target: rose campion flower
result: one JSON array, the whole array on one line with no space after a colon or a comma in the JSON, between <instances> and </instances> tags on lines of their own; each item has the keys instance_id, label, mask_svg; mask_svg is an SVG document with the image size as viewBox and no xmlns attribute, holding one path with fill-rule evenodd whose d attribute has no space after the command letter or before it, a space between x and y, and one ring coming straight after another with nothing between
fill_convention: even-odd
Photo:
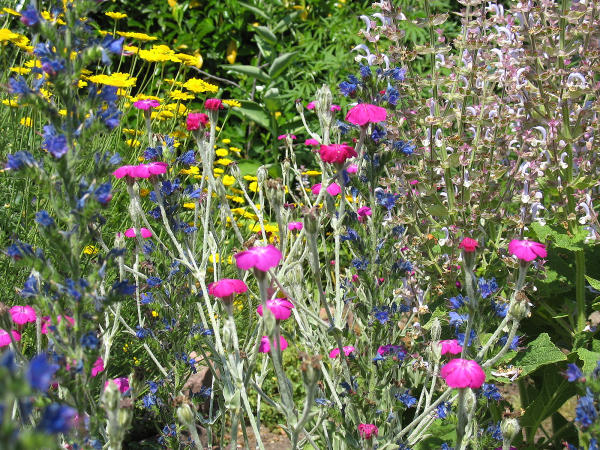
<instances>
[{"instance_id":1,"label":"rose campion flower","mask_svg":"<svg viewBox=\"0 0 600 450\"><path fill-rule=\"evenodd\" d=\"M349 174L356 174L358 171L358 166L355 164L350 164L346 169L346 170L348 173Z\"/></svg>"},{"instance_id":2,"label":"rose campion flower","mask_svg":"<svg viewBox=\"0 0 600 450\"><path fill-rule=\"evenodd\" d=\"M341 110L341 106L333 104L332 104L330 108L331 113L332 112L336 112Z\"/></svg>"},{"instance_id":3,"label":"rose campion flower","mask_svg":"<svg viewBox=\"0 0 600 450\"><path fill-rule=\"evenodd\" d=\"M186 129L189 131L198 130L201 126L204 127L208 124L209 120L207 115L203 113L189 113L186 120Z\"/></svg>"},{"instance_id":4,"label":"rose campion flower","mask_svg":"<svg viewBox=\"0 0 600 450\"><path fill-rule=\"evenodd\" d=\"M246 292L248 289L247 285L241 280L237 279L222 279L216 282L208 284L208 294L219 298L223 298L228 297L236 293L238 294Z\"/></svg>"},{"instance_id":5,"label":"rose campion flower","mask_svg":"<svg viewBox=\"0 0 600 450\"><path fill-rule=\"evenodd\" d=\"M336 196L340 194L341 192L341 188L336 182L333 183L327 187L326 191L332 196ZM317 183L311 187L311 190L314 195L318 195L320 193L321 189L321 183Z\"/></svg>"},{"instance_id":6,"label":"rose campion flower","mask_svg":"<svg viewBox=\"0 0 600 450\"><path fill-rule=\"evenodd\" d=\"M476 251L476 250L479 245L477 240L468 237L464 237L466 238L463 238L458 247L462 249L467 253L471 253Z\"/></svg>"},{"instance_id":7,"label":"rose campion flower","mask_svg":"<svg viewBox=\"0 0 600 450\"><path fill-rule=\"evenodd\" d=\"M365 439L370 439L374 436L378 436L378 428L376 425L372 424L366 424L362 423L358 425L358 430L361 437Z\"/></svg>"},{"instance_id":8,"label":"rose campion flower","mask_svg":"<svg viewBox=\"0 0 600 450\"><path fill-rule=\"evenodd\" d=\"M386 109L375 105L363 103L360 103L350 109L346 116L346 121L359 126L364 126L370 123L375 123L385 121L387 117L387 113Z\"/></svg>"},{"instance_id":9,"label":"rose campion flower","mask_svg":"<svg viewBox=\"0 0 600 450\"><path fill-rule=\"evenodd\" d=\"M290 222L287 227L289 231L293 231L295 230L299 231L303 229L303 223L301 222Z\"/></svg>"},{"instance_id":10,"label":"rose campion flower","mask_svg":"<svg viewBox=\"0 0 600 450\"><path fill-rule=\"evenodd\" d=\"M9 334L6 330L2 329L0 329L0 347L4 347L10 345L11 343L11 338ZM10 330L11 333L15 342L17 342L21 340L21 334L14 330Z\"/></svg>"},{"instance_id":11,"label":"rose campion flower","mask_svg":"<svg viewBox=\"0 0 600 450\"><path fill-rule=\"evenodd\" d=\"M528 262L532 261L538 257L543 258L547 257L547 251L545 245L534 241L513 239L509 244L508 249L511 254L515 256L519 259L523 261Z\"/></svg>"},{"instance_id":12,"label":"rose campion flower","mask_svg":"<svg viewBox=\"0 0 600 450\"><path fill-rule=\"evenodd\" d=\"M481 367L476 361L456 358L451 360L441 368L440 374L450 388L464 388L469 387L475 389L479 389L485 380L485 373Z\"/></svg>"},{"instance_id":13,"label":"rose campion flower","mask_svg":"<svg viewBox=\"0 0 600 450\"><path fill-rule=\"evenodd\" d=\"M462 351L462 345L461 347L456 339L452 339L450 340L442 340L440 341L441 347L441 354L443 355L447 353L453 354L460 354Z\"/></svg>"},{"instance_id":14,"label":"rose campion flower","mask_svg":"<svg viewBox=\"0 0 600 450\"><path fill-rule=\"evenodd\" d=\"M141 233L142 238L148 238L152 237L152 233L149 229L141 227L140 231L140 235ZM129 228L124 233L126 237L131 238L135 237L136 233L134 228Z\"/></svg>"},{"instance_id":15,"label":"rose campion flower","mask_svg":"<svg viewBox=\"0 0 600 450\"><path fill-rule=\"evenodd\" d=\"M264 336L261 338L261 342L259 346L259 352L264 353L269 353L271 350L271 344L272 344L269 340L268 336ZM280 349L281 351L285 350L288 346L287 342L283 336L280 336Z\"/></svg>"},{"instance_id":16,"label":"rose campion flower","mask_svg":"<svg viewBox=\"0 0 600 450\"><path fill-rule=\"evenodd\" d=\"M282 134L284 135L279 135L277 139L280 140L286 139L288 137L293 140L297 139L298 138L294 135L288 134Z\"/></svg>"},{"instance_id":17,"label":"rose campion flower","mask_svg":"<svg viewBox=\"0 0 600 450\"><path fill-rule=\"evenodd\" d=\"M18 325L22 325L29 322L35 322L37 317L35 311L32 307L28 305L24 306L14 305L16 306L11 307L9 311L10 312L12 321Z\"/></svg>"},{"instance_id":18,"label":"rose campion flower","mask_svg":"<svg viewBox=\"0 0 600 450\"><path fill-rule=\"evenodd\" d=\"M251 268L255 268L266 273L271 268L276 267L282 258L281 251L272 245L268 245L261 247L253 247L245 251L243 251L234 255L238 269L247 270Z\"/></svg>"},{"instance_id":19,"label":"rose campion flower","mask_svg":"<svg viewBox=\"0 0 600 450\"><path fill-rule=\"evenodd\" d=\"M130 388L130 386L128 378L124 377L121 377L110 380L105 381L104 389L106 389L110 382L116 384L119 389L120 392L123 393L127 392Z\"/></svg>"},{"instance_id":20,"label":"rose campion flower","mask_svg":"<svg viewBox=\"0 0 600 450\"><path fill-rule=\"evenodd\" d=\"M153 163L134 165L128 165L122 166L115 170L112 174L117 178L123 178L127 176L131 178L148 178L153 175L157 175L166 173L167 168L169 164L162 162L151 162Z\"/></svg>"},{"instance_id":21,"label":"rose campion flower","mask_svg":"<svg viewBox=\"0 0 600 450\"><path fill-rule=\"evenodd\" d=\"M352 157L356 157L357 154L353 147L345 144L332 144L330 145L321 145L319 152L321 158L324 162L333 163L343 164L346 160Z\"/></svg>"},{"instance_id":22,"label":"rose campion flower","mask_svg":"<svg viewBox=\"0 0 600 450\"><path fill-rule=\"evenodd\" d=\"M160 104L157 100L153 99L146 99L142 100L139 100L133 103L134 107L140 110L148 111L152 108L156 108L160 106Z\"/></svg>"},{"instance_id":23,"label":"rose campion flower","mask_svg":"<svg viewBox=\"0 0 600 450\"><path fill-rule=\"evenodd\" d=\"M105 368L103 359L99 356L98 358L94 363L91 370L91 375L92 377L96 377L99 373L103 372Z\"/></svg>"},{"instance_id":24,"label":"rose campion flower","mask_svg":"<svg viewBox=\"0 0 600 450\"><path fill-rule=\"evenodd\" d=\"M340 354L340 350L339 348L335 348L330 351L329 356L331 359L335 359ZM343 349L345 355L348 356L355 350L355 347L351 346L344 346Z\"/></svg>"},{"instance_id":25,"label":"rose campion flower","mask_svg":"<svg viewBox=\"0 0 600 450\"><path fill-rule=\"evenodd\" d=\"M266 303L267 308L271 311L276 320L284 320L290 317L291 313L291 309L295 306L288 300L284 298L276 298L271 300L267 300ZM257 312L262 318L263 314L263 306L262 304L257 307Z\"/></svg>"},{"instance_id":26,"label":"rose campion flower","mask_svg":"<svg viewBox=\"0 0 600 450\"><path fill-rule=\"evenodd\" d=\"M316 105L315 101L312 101L307 104L306 108L310 110L314 109L316 106Z\"/></svg>"},{"instance_id":27,"label":"rose campion flower","mask_svg":"<svg viewBox=\"0 0 600 450\"><path fill-rule=\"evenodd\" d=\"M206 110L214 110L216 111L224 108L221 100L216 98L210 98L205 101L205 105L204 105Z\"/></svg>"},{"instance_id":28,"label":"rose campion flower","mask_svg":"<svg viewBox=\"0 0 600 450\"><path fill-rule=\"evenodd\" d=\"M43 334L47 334L50 327L54 325L50 316L44 316L43 318L42 316L41 333ZM75 322L73 318L65 315L64 317L67 323L67 326L72 326L76 323ZM59 315L57 317L57 323L60 324L62 320L63 316Z\"/></svg>"},{"instance_id":29,"label":"rose campion flower","mask_svg":"<svg viewBox=\"0 0 600 450\"><path fill-rule=\"evenodd\" d=\"M367 206L363 206L363 207L358 208L357 213L359 217L359 221L361 218L363 219L367 217L372 215L372 210L371 208Z\"/></svg>"},{"instance_id":30,"label":"rose campion flower","mask_svg":"<svg viewBox=\"0 0 600 450\"><path fill-rule=\"evenodd\" d=\"M319 146L320 144L316 139L310 138L305 140L305 145L310 146Z\"/></svg>"}]
</instances>

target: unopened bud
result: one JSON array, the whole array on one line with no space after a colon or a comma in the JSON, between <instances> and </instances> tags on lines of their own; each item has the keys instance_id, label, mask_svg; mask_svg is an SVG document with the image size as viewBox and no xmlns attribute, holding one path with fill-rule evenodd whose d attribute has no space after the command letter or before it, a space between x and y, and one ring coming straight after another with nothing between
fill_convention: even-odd
<instances>
[{"instance_id":1,"label":"unopened bud","mask_svg":"<svg viewBox=\"0 0 600 450\"><path fill-rule=\"evenodd\" d=\"M308 208L304 210L304 221L305 229L308 234L313 234L313 235L317 233L319 228L319 224L318 209L314 207L309 209Z\"/></svg>"},{"instance_id":2,"label":"unopened bud","mask_svg":"<svg viewBox=\"0 0 600 450\"><path fill-rule=\"evenodd\" d=\"M439 341L441 336L441 324L438 318L436 316L432 322L430 329L431 335L431 339L434 341Z\"/></svg>"},{"instance_id":3,"label":"unopened bud","mask_svg":"<svg viewBox=\"0 0 600 450\"><path fill-rule=\"evenodd\" d=\"M193 424L195 423L195 415L191 408L189 404L185 403L178 407L177 412L177 417L180 422L184 425Z\"/></svg>"},{"instance_id":4,"label":"unopened bud","mask_svg":"<svg viewBox=\"0 0 600 450\"><path fill-rule=\"evenodd\" d=\"M111 382L107 385L102 394L101 400L105 410L108 411L117 411L119 408L121 397L120 393L119 388L116 383Z\"/></svg>"},{"instance_id":5,"label":"unopened bud","mask_svg":"<svg viewBox=\"0 0 600 450\"><path fill-rule=\"evenodd\" d=\"M263 186L268 177L268 169L263 165L258 168L256 173L257 181L259 188Z\"/></svg>"},{"instance_id":6,"label":"unopened bud","mask_svg":"<svg viewBox=\"0 0 600 450\"><path fill-rule=\"evenodd\" d=\"M520 431L521 428L516 418L509 417L503 419L500 425L501 430L503 438L503 446L509 448L511 443Z\"/></svg>"}]
</instances>

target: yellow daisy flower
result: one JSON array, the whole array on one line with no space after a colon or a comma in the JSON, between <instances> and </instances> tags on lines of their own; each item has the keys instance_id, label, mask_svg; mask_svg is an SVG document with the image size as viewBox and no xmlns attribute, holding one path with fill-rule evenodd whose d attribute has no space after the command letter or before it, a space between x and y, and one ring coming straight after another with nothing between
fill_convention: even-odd
<instances>
[{"instance_id":1,"label":"yellow daisy flower","mask_svg":"<svg viewBox=\"0 0 600 450\"><path fill-rule=\"evenodd\" d=\"M127 14L119 12L106 12L105 14L106 16L115 20L119 20L128 17Z\"/></svg>"},{"instance_id":2,"label":"yellow daisy flower","mask_svg":"<svg viewBox=\"0 0 600 450\"><path fill-rule=\"evenodd\" d=\"M231 107L240 107L243 105L239 101L231 99L225 99L227 100L223 100L223 103Z\"/></svg>"},{"instance_id":3,"label":"yellow daisy flower","mask_svg":"<svg viewBox=\"0 0 600 450\"><path fill-rule=\"evenodd\" d=\"M31 69L27 68L17 67L14 67L10 68L10 71L21 75L25 75L30 73L31 71Z\"/></svg>"},{"instance_id":4,"label":"yellow daisy flower","mask_svg":"<svg viewBox=\"0 0 600 450\"><path fill-rule=\"evenodd\" d=\"M243 178L247 181L256 181L258 180L256 176L246 175Z\"/></svg>"},{"instance_id":5,"label":"yellow daisy flower","mask_svg":"<svg viewBox=\"0 0 600 450\"><path fill-rule=\"evenodd\" d=\"M141 145L140 141L139 141L135 139L128 139L127 141L126 139L126 144L131 147L138 147Z\"/></svg>"},{"instance_id":6,"label":"yellow daisy flower","mask_svg":"<svg viewBox=\"0 0 600 450\"><path fill-rule=\"evenodd\" d=\"M20 119L20 124L27 127L31 127L33 124L33 120L29 117L25 117Z\"/></svg>"},{"instance_id":7,"label":"yellow daisy flower","mask_svg":"<svg viewBox=\"0 0 600 450\"><path fill-rule=\"evenodd\" d=\"M83 253L89 255L94 255L98 253L99 251L99 250L96 246L92 245L88 245L83 249Z\"/></svg>"},{"instance_id":8,"label":"yellow daisy flower","mask_svg":"<svg viewBox=\"0 0 600 450\"><path fill-rule=\"evenodd\" d=\"M5 7L1 10L4 12L10 15L12 15L16 17L20 17L21 15L20 13L13 9L6 7Z\"/></svg>"},{"instance_id":9,"label":"yellow daisy flower","mask_svg":"<svg viewBox=\"0 0 600 450\"><path fill-rule=\"evenodd\" d=\"M158 39L157 37L146 35L148 34L133 32L125 32L119 31L116 33L120 36L132 39L136 39L140 41L153 41Z\"/></svg>"},{"instance_id":10,"label":"yellow daisy flower","mask_svg":"<svg viewBox=\"0 0 600 450\"><path fill-rule=\"evenodd\" d=\"M224 175L222 179L223 185L226 186L232 186L234 183L235 185L235 178L232 176L228 175Z\"/></svg>"},{"instance_id":11,"label":"yellow daisy flower","mask_svg":"<svg viewBox=\"0 0 600 450\"><path fill-rule=\"evenodd\" d=\"M218 157L224 157L228 156L229 152L225 149L224 148L220 148L216 150L215 153Z\"/></svg>"},{"instance_id":12,"label":"yellow daisy flower","mask_svg":"<svg viewBox=\"0 0 600 450\"><path fill-rule=\"evenodd\" d=\"M170 97L176 100L190 100L195 98L194 95L190 94L191 93L184 92L181 90L174 90L169 93Z\"/></svg>"},{"instance_id":13,"label":"yellow daisy flower","mask_svg":"<svg viewBox=\"0 0 600 450\"><path fill-rule=\"evenodd\" d=\"M241 153L242 149L235 147L229 147L229 150L237 153Z\"/></svg>"},{"instance_id":14,"label":"yellow daisy flower","mask_svg":"<svg viewBox=\"0 0 600 450\"><path fill-rule=\"evenodd\" d=\"M10 29L9 29L4 28L0 29L0 42L6 42L11 41L14 39L18 38L18 34L11 31Z\"/></svg>"},{"instance_id":15,"label":"yellow daisy flower","mask_svg":"<svg viewBox=\"0 0 600 450\"><path fill-rule=\"evenodd\" d=\"M201 68L203 64L203 59L201 55L199 53L194 55L190 55L182 53L177 53L175 56L185 65L194 67Z\"/></svg>"},{"instance_id":16,"label":"yellow daisy flower","mask_svg":"<svg viewBox=\"0 0 600 450\"><path fill-rule=\"evenodd\" d=\"M183 204L183 207L187 209L195 209L195 206L196 204L192 202L187 202Z\"/></svg>"},{"instance_id":17,"label":"yellow daisy flower","mask_svg":"<svg viewBox=\"0 0 600 450\"><path fill-rule=\"evenodd\" d=\"M318 176L322 174L322 172L314 170L309 170L301 173L304 175L309 176Z\"/></svg>"},{"instance_id":18,"label":"yellow daisy flower","mask_svg":"<svg viewBox=\"0 0 600 450\"><path fill-rule=\"evenodd\" d=\"M226 158L221 158L217 160L216 159L215 164L220 165L227 166L234 162L233 160Z\"/></svg>"},{"instance_id":19,"label":"yellow daisy flower","mask_svg":"<svg viewBox=\"0 0 600 450\"><path fill-rule=\"evenodd\" d=\"M257 181L252 181L249 186L249 190L253 192L257 192L258 190L258 185Z\"/></svg>"},{"instance_id":20,"label":"yellow daisy flower","mask_svg":"<svg viewBox=\"0 0 600 450\"><path fill-rule=\"evenodd\" d=\"M136 77L131 77L131 75L127 73L121 73L117 72L110 75L101 74L89 77L89 81L94 83L124 88L125 87L130 87L135 86L137 79Z\"/></svg>"},{"instance_id":21,"label":"yellow daisy flower","mask_svg":"<svg viewBox=\"0 0 600 450\"><path fill-rule=\"evenodd\" d=\"M211 92L216 93L218 90L218 86L208 83L203 80L195 78L191 78L186 82L182 85L187 89L192 92L196 93Z\"/></svg>"},{"instance_id":22,"label":"yellow daisy flower","mask_svg":"<svg viewBox=\"0 0 600 450\"><path fill-rule=\"evenodd\" d=\"M220 168L214 168L213 171L215 174L222 174L224 173L224 169Z\"/></svg>"}]
</instances>

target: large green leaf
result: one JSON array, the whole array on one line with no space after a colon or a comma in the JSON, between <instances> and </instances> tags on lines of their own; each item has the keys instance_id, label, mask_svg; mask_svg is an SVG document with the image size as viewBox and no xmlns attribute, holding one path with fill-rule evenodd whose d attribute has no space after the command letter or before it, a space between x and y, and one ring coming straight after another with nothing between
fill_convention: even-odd
<instances>
[{"instance_id":1,"label":"large green leaf","mask_svg":"<svg viewBox=\"0 0 600 450\"><path fill-rule=\"evenodd\" d=\"M265 83L269 81L269 76L257 67L248 65L223 65L219 67L246 75L256 79Z\"/></svg>"},{"instance_id":2,"label":"large green leaf","mask_svg":"<svg viewBox=\"0 0 600 450\"><path fill-rule=\"evenodd\" d=\"M278 41L276 36L268 27L262 26L256 26L254 29L257 34L263 39L267 42L272 45L275 45Z\"/></svg>"},{"instance_id":3,"label":"large green leaf","mask_svg":"<svg viewBox=\"0 0 600 450\"><path fill-rule=\"evenodd\" d=\"M600 291L600 281L592 278L588 276L585 276L586 279L590 285L590 286L596 290Z\"/></svg>"},{"instance_id":4,"label":"large green leaf","mask_svg":"<svg viewBox=\"0 0 600 450\"><path fill-rule=\"evenodd\" d=\"M263 107L256 103L251 101L242 101L242 107L233 109L233 113L241 116L255 122L264 128L268 129L270 125L268 116Z\"/></svg>"},{"instance_id":5,"label":"large green leaf","mask_svg":"<svg viewBox=\"0 0 600 450\"><path fill-rule=\"evenodd\" d=\"M542 333L523 351L518 353L511 363L513 365L521 368L522 370L520 377L523 377L533 372L542 366L566 360L567 358L564 353L553 344L547 333Z\"/></svg>"},{"instance_id":6,"label":"large green leaf","mask_svg":"<svg viewBox=\"0 0 600 450\"><path fill-rule=\"evenodd\" d=\"M260 16L266 20L270 20L270 18L267 14L267 13L256 7L243 2L238 2L238 4L244 8L248 9L248 10L253 12L256 16Z\"/></svg>"},{"instance_id":7,"label":"large green leaf","mask_svg":"<svg viewBox=\"0 0 600 450\"><path fill-rule=\"evenodd\" d=\"M554 247L574 251L583 249L583 243L587 234L586 230L582 230L575 235L569 235L566 230L554 227L552 228L548 226L543 226L538 223L534 223L530 226L536 234L538 239L543 242L548 239L552 242Z\"/></svg>"},{"instance_id":8,"label":"large green leaf","mask_svg":"<svg viewBox=\"0 0 600 450\"><path fill-rule=\"evenodd\" d=\"M582 370L586 374L590 373L597 367L600 360L600 353L598 352L590 351L584 348L579 348L577 351L578 356L582 360L584 364Z\"/></svg>"},{"instance_id":9,"label":"large green leaf","mask_svg":"<svg viewBox=\"0 0 600 450\"><path fill-rule=\"evenodd\" d=\"M292 62L297 52L291 52L287 53L284 53L275 58L272 63L269 69L269 76L273 79L280 75Z\"/></svg>"}]
</instances>

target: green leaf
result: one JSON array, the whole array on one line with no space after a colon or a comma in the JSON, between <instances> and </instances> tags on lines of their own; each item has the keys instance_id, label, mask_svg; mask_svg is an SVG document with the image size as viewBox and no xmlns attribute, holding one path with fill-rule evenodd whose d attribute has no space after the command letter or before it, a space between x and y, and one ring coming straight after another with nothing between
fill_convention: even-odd
<instances>
[{"instance_id":1,"label":"green leaf","mask_svg":"<svg viewBox=\"0 0 600 450\"><path fill-rule=\"evenodd\" d=\"M249 159L247 160L241 160L237 163L240 170L241 175L244 176L248 175L252 176L256 175L258 169L263 163Z\"/></svg>"},{"instance_id":2,"label":"green leaf","mask_svg":"<svg viewBox=\"0 0 600 450\"><path fill-rule=\"evenodd\" d=\"M221 65L220 67L230 71L232 71L243 74L256 79L265 83L269 81L269 76L257 67L248 65Z\"/></svg>"},{"instance_id":3,"label":"green leaf","mask_svg":"<svg viewBox=\"0 0 600 450\"><path fill-rule=\"evenodd\" d=\"M429 213L433 216L440 216L440 217L444 216L448 216L448 211L446 207L440 204L434 204L428 208Z\"/></svg>"},{"instance_id":4,"label":"green leaf","mask_svg":"<svg viewBox=\"0 0 600 450\"><path fill-rule=\"evenodd\" d=\"M288 53L284 53L275 58L272 63L269 69L269 76L273 79L280 75L292 62L297 52L290 52Z\"/></svg>"},{"instance_id":5,"label":"green leaf","mask_svg":"<svg viewBox=\"0 0 600 450\"><path fill-rule=\"evenodd\" d=\"M533 372L542 366L566 360L566 356L552 343L548 333L541 333L534 341L530 343L526 350L519 352L515 358L510 363L521 368L523 372L519 375L519 379Z\"/></svg>"},{"instance_id":6,"label":"green leaf","mask_svg":"<svg viewBox=\"0 0 600 450\"><path fill-rule=\"evenodd\" d=\"M447 312L446 308L439 307L434 310L434 311L429 319L426 324L422 325L424 329L429 330L433 324L434 319L438 318L440 320L440 324L441 323L448 320L446 318Z\"/></svg>"},{"instance_id":7,"label":"green leaf","mask_svg":"<svg viewBox=\"0 0 600 450\"><path fill-rule=\"evenodd\" d=\"M587 233L584 229L573 236L568 235L566 230L553 228L546 226L542 226L538 223L534 223L530 225L537 237L542 242L548 240L552 242L554 247L560 248L572 251L577 251L583 249L583 243Z\"/></svg>"},{"instance_id":8,"label":"green leaf","mask_svg":"<svg viewBox=\"0 0 600 450\"><path fill-rule=\"evenodd\" d=\"M590 286L596 290L600 291L600 281L592 278L588 276L585 276L586 279L590 285Z\"/></svg>"},{"instance_id":9,"label":"green leaf","mask_svg":"<svg viewBox=\"0 0 600 450\"><path fill-rule=\"evenodd\" d=\"M268 15L263 11L260 9L256 7L243 2L238 2L238 4L244 8L248 9L248 10L253 12L256 16L259 16L265 19L265 20L269 20L270 19Z\"/></svg>"},{"instance_id":10,"label":"green leaf","mask_svg":"<svg viewBox=\"0 0 600 450\"><path fill-rule=\"evenodd\" d=\"M255 32L263 39L269 43L269 44L274 45L277 43L277 38L273 32L267 27L263 26L256 26L258 27L254 27Z\"/></svg>"},{"instance_id":11,"label":"green leaf","mask_svg":"<svg viewBox=\"0 0 600 450\"><path fill-rule=\"evenodd\" d=\"M233 114L240 115L243 117L255 122L264 128L269 128L269 117L265 111L263 107L256 103L251 101L242 101L242 107L239 108L235 108L232 110Z\"/></svg>"},{"instance_id":12,"label":"green leaf","mask_svg":"<svg viewBox=\"0 0 600 450\"><path fill-rule=\"evenodd\" d=\"M582 370L584 374L591 373L597 366L600 359L600 353L596 352L590 351L584 348L578 348L577 353L584 364Z\"/></svg>"}]
</instances>

